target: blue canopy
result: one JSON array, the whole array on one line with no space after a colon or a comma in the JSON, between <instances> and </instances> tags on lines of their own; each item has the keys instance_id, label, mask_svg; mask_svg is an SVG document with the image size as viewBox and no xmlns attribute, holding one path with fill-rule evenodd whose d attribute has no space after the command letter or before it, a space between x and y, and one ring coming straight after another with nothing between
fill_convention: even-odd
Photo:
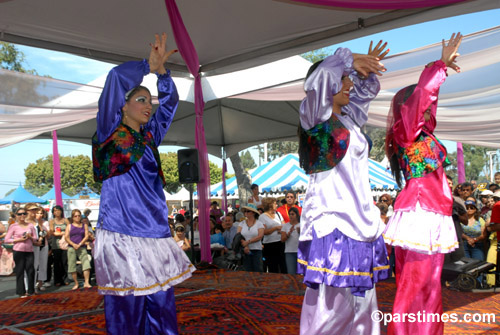
<instances>
[{"instance_id":1,"label":"blue canopy","mask_svg":"<svg viewBox=\"0 0 500 335\"><path fill-rule=\"evenodd\" d=\"M19 183L19 187L13 192L4 198L0 200L0 204L8 204L12 202L13 201L19 203L27 203L31 202L38 203L44 203L47 201L45 200L37 197L26 190Z\"/></svg>"},{"instance_id":2,"label":"blue canopy","mask_svg":"<svg viewBox=\"0 0 500 335\"><path fill-rule=\"evenodd\" d=\"M40 197L41 198L47 200L52 200L56 199L55 194L55 187L53 186L47 193ZM70 196L61 191L62 199L72 199L74 198Z\"/></svg>"},{"instance_id":3,"label":"blue canopy","mask_svg":"<svg viewBox=\"0 0 500 335\"><path fill-rule=\"evenodd\" d=\"M290 189L294 190L307 188L309 178L300 166L297 154L288 154L249 171L251 175L253 183L258 184L261 192L282 192ZM396 189L397 185L392 176L390 170L384 167L379 163L373 160L369 159L369 172L370 184L372 189ZM226 180L226 189L228 194L232 195L236 193L238 189L236 180L236 176ZM211 185L211 196L221 196L222 192L222 182Z\"/></svg>"}]
</instances>

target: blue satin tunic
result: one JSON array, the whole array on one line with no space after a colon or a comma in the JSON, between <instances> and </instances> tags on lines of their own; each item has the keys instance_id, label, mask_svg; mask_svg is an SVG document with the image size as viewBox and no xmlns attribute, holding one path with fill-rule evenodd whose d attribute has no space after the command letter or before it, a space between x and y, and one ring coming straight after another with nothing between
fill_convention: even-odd
<instances>
[{"instance_id":1,"label":"blue satin tunic","mask_svg":"<svg viewBox=\"0 0 500 335\"><path fill-rule=\"evenodd\" d=\"M155 158L151 149L147 146L144 155L127 173L109 178L104 180L101 192L100 209L97 227L106 230L138 237L163 238L171 236L168 221L168 210L160 176L158 174L158 168ZM142 83L143 77L149 73L150 69L147 60L124 63L112 69L108 76L101 96L99 100L99 110L97 116L97 130L98 140L101 144L111 135L120 123L122 116L121 109L125 103L125 93ZM144 128L153 134L156 145L159 146L166 133L173 119L178 103L178 95L176 87L168 70L166 74L158 75L158 92L159 106Z\"/></svg>"}]
</instances>

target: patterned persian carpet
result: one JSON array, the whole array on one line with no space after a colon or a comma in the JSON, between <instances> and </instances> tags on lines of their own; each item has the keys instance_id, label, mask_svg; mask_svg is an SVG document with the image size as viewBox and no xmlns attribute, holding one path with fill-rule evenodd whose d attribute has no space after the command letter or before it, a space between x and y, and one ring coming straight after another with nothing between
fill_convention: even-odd
<instances>
[{"instance_id":1,"label":"patterned persian carpet","mask_svg":"<svg viewBox=\"0 0 500 335\"><path fill-rule=\"evenodd\" d=\"M175 288L179 328L180 334L298 334L301 305L305 288L301 276L224 271L226 270L206 270L194 272L193 277ZM105 334L105 325L103 311L103 298L97 294L96 289L85 290L81 290L39 295L24 299L13 299L0 301L0 334ZM468 323L445 323L445 334L500 334L500 296L495 293L477 293L457 292L443 289L443 304L445 313L456 313L459 317L467 313L495 313L497 321L493 323L480 322ZM390 312L395 292L395 282L384 282L377 285L379 308L384 312ZM382 334L386 333L386 327L382 327Z\"/></svg>"}]
</instances>

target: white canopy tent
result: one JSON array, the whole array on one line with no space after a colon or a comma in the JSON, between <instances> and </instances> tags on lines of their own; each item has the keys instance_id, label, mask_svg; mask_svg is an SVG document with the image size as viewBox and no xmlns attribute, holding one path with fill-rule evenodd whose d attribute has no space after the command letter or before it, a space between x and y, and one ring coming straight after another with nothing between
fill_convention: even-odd
<instances>
[{"instance_id":1,"label":"white canopy tent","mask_svg":"<svg viewBox=\"0 0 500 335\"><path fill-rule=\"evenodd\" d=\"M276 140L295 140L298 121L298 109L303 95L303 78L310 64L297 55L280 61L229 74L205 77L203 81L205 94L208 98L205 108L204 124L209 153L220 156L222 146L228 156L255 144ZM6 146L32 137L46 138L50 136L49 130L58 129L58 138L88 143L95 129L95 115L97 111L97 102L104 81L104 77L88 86L8 71L0 69L0 81L2 85L0 92L0 146ZM460 49L462 74L455 74L450 70L450 75L442 87L439 102L437 136L444 139L499 148L500 144L500 77L493 74L500 73L500 27L466 36ZM381 79L382 91L371 105L368 124L383 127L393 94L401 87L416 82L424 64L440 57L440 44L436 44L390 57L384 61L388 70ZM194 129L195 115L192 100L192 81L187 78L174 78L182 99L170 130L162 144L194 147ZM146 77L146 84L155 92L153 78Z\"/></svg>"},{"instance_id":2,"label":"white canopy tent","mask_svg":"<svg viewBox=\"0 0 500 335\"><path fill-rule=\"evenodd\" d=\"M311 5L289 0L240 0L226 1L207 0L203 1L176 1L179 11L199 56L203 76L232 72L274 61L322 47L387 30L442 18L492 9L500 7L498 0L479 0L465 1L446 6L408 9L362 10ZM164 0L145 0L140 2L129 0L96 0L78 1L56 0L2 0L0 4L0 40L66 52L100 60L119 63L148 56L148 45L154 33L166 31L169 36L169 48L177 48L170 25ZM169 58L169 67L186 77L188 73L180 54Z\"/></svg>"}]
</instances>

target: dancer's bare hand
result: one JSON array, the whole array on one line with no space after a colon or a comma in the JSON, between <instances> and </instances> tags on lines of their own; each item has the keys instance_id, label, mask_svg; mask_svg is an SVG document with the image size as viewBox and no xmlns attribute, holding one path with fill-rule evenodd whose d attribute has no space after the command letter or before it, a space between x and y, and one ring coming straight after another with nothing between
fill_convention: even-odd
<instances>
[{"instance_id":1,"label":"dancer's bare hand","mask_svg":"<svg viewBox=\"0 0 500 335\"><path fill-rule=\"evenodd\" d=\"M369 55L377 57L379 61L385 58L385 56L389 53L390 49L384 50L387 46L387 42L383 43L383 42L381 39L376 46L372 50L373 45L373 41L370 42L370 44L368 54Z\"/></svg>"},{"instance_id":2,"label":"dancer's bare hand","mask_svg":"<svg viewBox=\"0 0 500 335\"><path fill-rule=\"evenodd\" d=\"M154 44L150 44L151 48L149 59L150 72L155 73L157 72L161 74L166 73L164 66L170 56L179 50L171 50L167 52L166 47L166 43L167 37L166 33L162 33L161 37L157 34L155 34L155 40Z\"/></svg>"},{"instance_id":3,"label":"dancer's bare hand","mask_svg":"<svg viewBox=\"0 0 500 335\"><path fill-rule=\"evenodd\" d=\"M377 57L370 55L357 54L353 53L353 66L356 71L363 76L366 77L371 73L375 73L377 75L381 76L383 71L384 73L386 70L384 66Z\"/></svg>"},{"instance_id":4,"label":"dancer's bare hand","mask_svg":"<svg viewBox=\"0 0 500 335\"><path fill-rule=\"evenodd\" d=\"M463 36L459 31L457 34L453 33L449 41L446 43L444 39L442 41L442 56L441 60L449 67L459 73L461 68L456 64L456 60L460 53L457 52L462 40Z\"/></svg>"}]
</instances>

